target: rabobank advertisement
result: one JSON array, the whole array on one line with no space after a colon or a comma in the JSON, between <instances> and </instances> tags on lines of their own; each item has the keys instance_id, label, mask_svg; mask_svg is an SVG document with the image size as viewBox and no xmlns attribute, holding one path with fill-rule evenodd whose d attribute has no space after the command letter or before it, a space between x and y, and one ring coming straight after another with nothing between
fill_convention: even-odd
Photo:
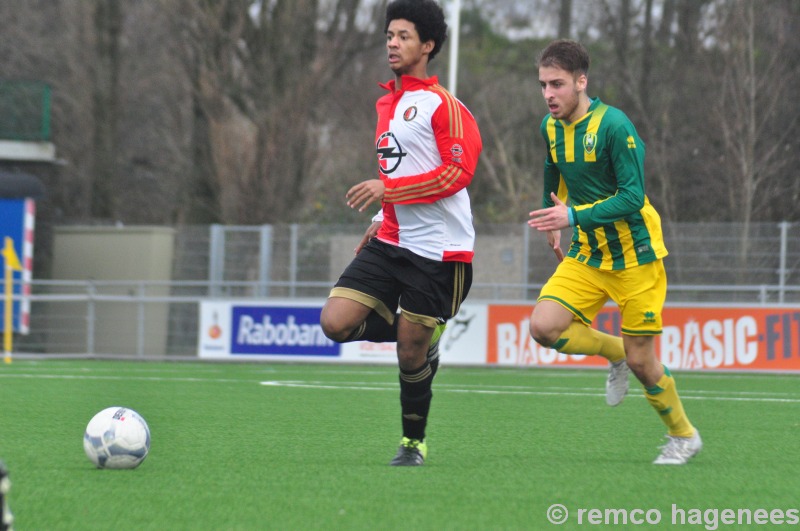
<instances>
[{"instance_id":1,"label":"rabobank advertisement","mask_svg":"<svg viewBox=\"0 0 800 531\"><path fill-rule=\"evenodd\" d=\"M319 322L320 314L324 301L287 300L257 300L247 301L213 300L201 302L199 310L198 353L200 358L219 359L301 361L379 363L396 364L396 343L373 343L361 341L342 344L335 343L324 335Z\"/></svg>"},{"instance_id":2,"label":"rabobank advertisement","mask_svg":"<svg viewBox=\"0 0 800 531\"><path fill-rule=\"evenodd\" d=\"M199 357L217 358L234 356L253 357L261 356L284 359L305 358L336 358L341 356L341 346L326 337L319 324L321 304L287 303L214 302L202 302L199 336Z\"/></svg>"},{"instance_id":3,"label":"rabobank advertisement","mask_svg":"<svg viewBox=\"0 0 800 531\"><path fill-rule=\"evenodd\" d=\"M231 354L281 354L329 356L339 356L339 346L325 336L319 324L320 308L314 307L254 306L233 306L231 311L232 323Z\"/></svg>"}]
</instances>

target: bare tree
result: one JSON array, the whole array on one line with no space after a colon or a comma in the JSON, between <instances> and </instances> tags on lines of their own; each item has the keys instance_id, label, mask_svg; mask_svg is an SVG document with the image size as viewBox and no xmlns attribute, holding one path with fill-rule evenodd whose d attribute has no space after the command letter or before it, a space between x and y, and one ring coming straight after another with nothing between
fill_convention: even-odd
<instances>
[{"instance_id":1,"label":"bare tree","mask_svg":"<svg viewBox=\"0 0 800 531\"><path fill-rule=\"evenodd\" d=\"M713 115L722 137L725 155L721 161L727 192L728 207L744 224L740 244L740 260L744 262L749 253L749 226L755 220L761 219L787 190L789 179L782 179L793 167L791 158L786 157L787 148L792 148L800 123L800 117L796 111L787 113L786 105L795 98L799 70L796 61L794 68L787 68L785 55L790 37L778 11L767 16L752 3L746 0L732 0L720 26L718 36L722 44L722 66L719 96ZM771 49L765 54L767 41Z\"/></svg>"},{"instance_id":2,"label":"bare tree","mask_svg":"<svg viewBox=\"0 0 800 531\"><path fill-rule=\"evenodd\" d=\"M144 2L53 0L48 2L0 1L0 73L4 78L41 79L53 87L52 131L62 165L43 171L48 190L39 213L57 222L119 220L128 223L246 223L363 220L344 206L343 195L350 184L376 174L372 144L375 124L374 100L382 93L376 83L390 78L382 46L383 0L163 0ZM795 0L773 0L757 5L737 0L540 0L465 0L463 5L459 96L475 113L484 137L484 152L472 189L478 221L519 221L539 200L542 156L537 125L546 112L536 84L535 55L546 41L561 34L581 39L601 65L590 73L593 93L628 112L647 144L648 194L668 221L797 220L800 183L790 172L798 163L798 114L791 91L800 79L800 4ZM447 49L431 64L433 74L442 74L447 66Z\"/></svg>"},{"instance_id":3,"label":"bare tree","mask_svg":"<svg viewBox=\"0 0 800 531\"><path fill-rule=\"evenodd\" d=\"M90 217L92 150L87 147L92 145L92 91L93 81L90 70L92 53L88 52L92 45L91 3L85 2L72 2L70 6L62 2L30 3L18 0L0 3L0 52L4 58L1 75L8 80L42 80L51 87L51 132L57 155L66 164L56 167L37 166L36 173L45 183L47 192L37 206L38 225L41 229L50 218L58 220Z\"/></svg>"},{"instance_id":4,"label":"bare tree","mask_svg":"<svg viewBox=\"0 0 800 531\"><path fill-rule=\"evenodd\" d=\"M183 1L176 4L183 17L177 18L184 44L184 60L193 88L195 126L208 133L205 139L195 134L195 154L206 148L211 168L201 166L205 160L200 158L194 168L208 194L218 194L216 219L232 223L259 223L289 220L296 217L306 199L303 194L312 175L311 170L318 144L314 124L328 120L319 110L333 81L364 48L369 29L359 27L357 18L361 4L359 0L339 0L328 6L334 15L325 20L318 0L281 0L255 3L243 0Z\"/></svg>"},{"instance_id":5,"label":"bare tree","mask_svg":"<svg viewBox=\"0 0 800 531\"><path fill-rule=\"evenodd\" d=\"M561 0L559 8L559 17L558 36L564 38L569 38L571 33L572 4L572 0Z\"/></svg>"},{"instance_id":6,"label":"bare tree","mask_svg":"<svg viewBox=\"0 0 800 531\"><path fill-rule=\"evenodd\" d=\"M123 20L123 2L119 0L95 0L93 14L95 41L93 68L94 80L92 89L94 126L93 141L93 163L92 180L90 184L91 196L91 213L94 218L115 218L117 213L116 207L119 196L115 193L118 180L117 141L117 129L119 121L120 73L121 63L120 48Z\"/></svg>"},{"instance_id":7,"label":"bare tree","mask_svg":"<svg viewBox=\"0 0 800 531\"><path fill-rule=\"evenodd\" d=\"M670 44L670 40L672 36L672 30L671 30L674 20L676 0L663 0L661 17L655 37L659 45L666 46Z\"/></svg>"}]
</instances>

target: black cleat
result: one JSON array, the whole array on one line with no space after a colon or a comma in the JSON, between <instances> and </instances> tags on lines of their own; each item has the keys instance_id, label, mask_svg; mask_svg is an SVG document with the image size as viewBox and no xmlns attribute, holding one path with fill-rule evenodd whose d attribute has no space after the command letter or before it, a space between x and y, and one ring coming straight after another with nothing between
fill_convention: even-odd
<instances>
[{"instance_id":1,"label":"black cleat","mask_svg":"<svg viewBox=\"0 0 800 531\"><path fill-rule=\"evenodd\" d=\"M415 439L410 439L404 436L397 453L390 463L391 466L422 466L427 455L427 446L425 442Z\"/></svg>"}]
</instances>

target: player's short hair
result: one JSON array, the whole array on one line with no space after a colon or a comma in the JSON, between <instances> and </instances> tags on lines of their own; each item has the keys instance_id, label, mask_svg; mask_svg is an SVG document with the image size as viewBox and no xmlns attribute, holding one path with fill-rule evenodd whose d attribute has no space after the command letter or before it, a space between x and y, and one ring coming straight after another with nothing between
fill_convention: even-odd
<instances>
[{"instance_id":1,"label":"player's short hair","mask_svg":"<svg viewBox=\"0 0 800 531\"><path fill-rule=\"evenodd\" d=\"M567 71L573 74L585 75L589 72L590 60L588 52L579 42L566 39L560 39L551 42L540 54L538 60L538 67L556 67Z\"/></svg>"},{"instance_id":2,"label":"player's short hair","mask_svg":"<svg viewBox=\"0 0 800 531\"><path fill-rule=\"evenodd\" d=\"M437 55L447 38L447 27L443 10L439 4L433 0L394 0L387 5L384 32L386 32L391 21L398 19L404 19L413 23L422 42L434 40L434 46L428 57L429 62Z\"/></svg>"}]
</instances>

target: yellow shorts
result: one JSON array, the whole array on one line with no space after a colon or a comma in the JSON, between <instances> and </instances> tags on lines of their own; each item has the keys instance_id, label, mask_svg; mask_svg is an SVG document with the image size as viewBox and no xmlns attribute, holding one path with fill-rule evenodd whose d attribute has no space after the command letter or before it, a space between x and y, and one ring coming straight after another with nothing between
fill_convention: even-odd
<instances>
[{"instance_id":1,"label":"yellow shorts","mask_svg":"<svg viewBox=\"0 0 800 531\"><path fill-rule=\"evenodd\" d=\"M561 262L552 276L542 288L538 301L549 300L559 303L589 326L609 298L618 304L622 319L621 330L624 335L659 335L662 331L662 311L666 297L667 279L662 260L623 270L602 270L583 264L572 258L567 257Z\"/></svg>"}]
</instances>

